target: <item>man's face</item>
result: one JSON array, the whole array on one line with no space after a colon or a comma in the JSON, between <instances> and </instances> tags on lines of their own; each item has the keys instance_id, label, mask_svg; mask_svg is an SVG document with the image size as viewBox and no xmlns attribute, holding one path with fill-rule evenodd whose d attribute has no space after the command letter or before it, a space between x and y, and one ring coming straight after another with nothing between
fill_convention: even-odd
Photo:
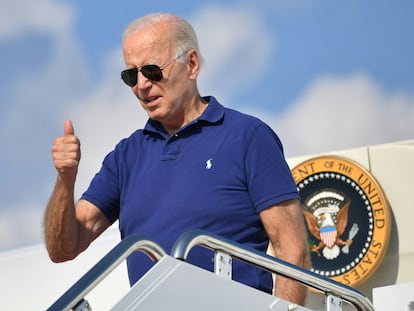
<instances>
[{"instance_id":1,"label":"man's face","mask_svg":"<svg viewBox=\"0 0 414 311\"><path fill-rule=\"evenodd\" d=\"M140 72L138 72L138 80L136 85L132 87L132 90L139 100L142 106L151 118L160 122L166 127L179 128L185 117L186 110L185 109L187 101L194 97L194 80L190 73L187 61L183 63L178 63L173 60L176 56L173 48L170 43L167 26L160 23L159 25L135 32L125 37L123 44L123 52L126 65L127 68L140 68L145 65L154 64L162 68L168 64L162 71L163 77L161 81L152 81L147 78Z\"/></svg>"}]
</instances>

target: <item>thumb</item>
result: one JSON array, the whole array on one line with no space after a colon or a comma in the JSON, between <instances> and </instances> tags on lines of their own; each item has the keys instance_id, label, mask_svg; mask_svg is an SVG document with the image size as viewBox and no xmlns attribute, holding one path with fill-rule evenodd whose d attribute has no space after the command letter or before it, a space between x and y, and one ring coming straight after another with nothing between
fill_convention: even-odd
<instances>
[{"instance_id":1,"label":"thumb","mask_svg":"<svg viewBox=\"0 0 414 311\"><path fill-rule=\"evenodd\" d=\"M70 120L66 120L64 124L64 133L65 137L67 135L74 135L74 131L72 121Z\"/></svg>"}]
</instances>

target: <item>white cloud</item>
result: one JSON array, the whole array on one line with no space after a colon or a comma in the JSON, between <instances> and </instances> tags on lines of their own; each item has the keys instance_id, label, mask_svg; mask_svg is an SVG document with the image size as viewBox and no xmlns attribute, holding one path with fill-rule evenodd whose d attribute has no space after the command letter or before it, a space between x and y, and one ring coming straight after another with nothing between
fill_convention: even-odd
<instances>
[{"instance_id":1,"label":"white cloud","mask_svg":"<svg viewBox=\"0 0 414 311\"><path fill-rule=\"evenodd\" d=\"M42 221L43 217L43 210L35 205L28 205L24 206L15 206L11 209L0 209L0 250L14 247L17 245L23 245L33 243L38 243L42 241L43 233Z\"/></svg>"},{"instance_id":2,"label":"white cloud","mask_svg":"<svg viewBox=\"0 0 414 311\"><path fill-rule=\"evenodd\" d=\"M322 77L312 82L309 86L284 114L271 117L267 114L258 112L278 133L283 141L288 156L295 156L325 152L385 143L399 140L414 139L414 94L394 93L387 93L370 78L363 74L355 74L345 77Z\"/></svg>"},{"instance_id":3,"label":"white cloud","mask_svg":"<svg viewBox=\"0 0 414 311\"><path fill-rule=\"evenodd\" d=\"M61 118L60 114L65 106L67 100L80 94L85 90L89 82L89 73L73 33L73 12L72 8L57 1L50 0L20 1L6 1L5 9L0 11L0 22L4 27L0 27L0 40L4 41L6 45L15 38L24 38L36 46L22 45L26 50L16 50L14 55L10 56L9 62L28 64L29 68L19 69L11 75L12 79L7 79L8 84L7 95L0 95L0 99L5 102L0 119L0 138L5 141L21 141L27 134L30 128L36 127L36 132L45 133L53 126L56 118ZM10 144L13 149L13 156L7 160L13 161L22 160L23 153L16 149L23 146ZM45 41L44 46L37 46L43 44L29 41L31 34L41 34ZM33 57L30 48L42 50L39 59ZM36 142L32 140L27 143L39 145L39 140L46 138L42 135ZM35 64L40 61L40 66L29 66L29 64Z\"/></svg>"},{"instance_id":4,"label":"white cloud","mask_svg":"<svg viewBox=\"0 0 414 311\"><path fill-rule=\"evenodd\" d=\"M41 35L47 44L33 48L41 48L41 65L25 68L22 74L7 75L7 95L0 94L0 98L3 104L0 119L0 138L5 146L8 146L1 155L0 197L2 197L0 233L0 248L28 243L41 239L43 209L47 200L45 188L49 187L51 192L51 179L55 178L49 175L54 169L49 169L52 164L50 156L51 134L57 121L62 118L63 110L68 100L81 94L87 85L88 73L77 43L73 35L73 6L61 4L62 2L48 0L38 1L3 1L0 13L0 41L6 45L19 38L29 39L32 34ZM34 64L38 61L30 50L31 46L27 44L24 50L16 50L15 55L8 55L8 62L19 64L22 56L25 64ZM34 41L33 44L43 44Z\"/></svg>"},{"instance_id":5,"label":"white cloud","mask_svg":"<svg viewBox=\"0 0 414 311\"><path fill-rule=\"evenodd\" d=\"M71 24L73 17L73 13L72 6L64 4L64 3L51 0L34 0L30 1L20 0L14 0L12 1L2 1L0 13L0 39L19 35L26 32L33 31L38 31L50 33L55 33L66 29Z\"/></svg>"},{"instance_id":6,"label":"white cloud","mask_svg":"<svg viewBox=\"0 0 414 311\"><path fill-rule=\"evenodd\" d=\"M209 94L213 93L224 102L230 102L230 98L237 90L246 86L251 81L260 76L274 51L275 39L268 31L259 12L250 7L224 6L204 6L190 20L199 38L201 52L205 61L200 76L200 87L201 93L207 92Z\"/></svg>"}]
</instances>

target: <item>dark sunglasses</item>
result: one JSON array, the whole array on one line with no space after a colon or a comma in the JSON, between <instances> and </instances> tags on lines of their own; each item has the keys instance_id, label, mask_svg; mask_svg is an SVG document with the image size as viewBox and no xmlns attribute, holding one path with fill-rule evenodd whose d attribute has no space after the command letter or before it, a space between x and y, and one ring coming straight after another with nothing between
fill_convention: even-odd
<instances>
[{"instance_id":1,"label":"dark sunglasses","mask_svg":"<svg viewBox=\"0 0 414 311\"><path fill-rule=\"evenodd\" d=\"M131 87L135 86L138 81L138 72L141 72L143 76L152 81L157 82L163 80L163 75L162 70L169 66L171 64L186 53L187 51L175 58L162 67L158 66L159 65L151 64L145 65L139 68L132 68L121 71L121 77L125 84Z\"/></svg>"}]
</instances>

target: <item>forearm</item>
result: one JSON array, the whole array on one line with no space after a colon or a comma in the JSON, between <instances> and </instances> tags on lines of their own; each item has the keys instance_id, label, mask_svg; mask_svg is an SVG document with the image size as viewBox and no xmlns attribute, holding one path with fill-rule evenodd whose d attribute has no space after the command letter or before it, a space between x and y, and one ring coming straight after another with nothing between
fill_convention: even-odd
<instances>
[{"instance_id":1,"label":"forearm","mask_svg":"<svg viewBox=\"0 0 414 311\"><path fill-rule=\"evenodd\" d=\"M306 300L307 294L307 287L302 285L298 281L294 280L284 277L277 275L275 284L274 295L285 300L301 305L304 305ZM284 260L306 269L310 269L310 259L308 254L306 251L300 255L295 258L284 258L279 254L277 257Z\"/></svg>"},{"instance_id":2,"label":"forearm","mask_svg":"<svg viewBox=\"0 0 414 311\"><path fill-rule=\"evenodd\" d=\"M79 225L76 218L74 199L74 182L64 182L59 176L58 178L55 187L46 209L44 221L45 239L46 247L50 257L55 262L60 262L72 259L77 256L77 243L79 239Z\"/></svg>"},{"instance_id":3,"label":"forearm","mask_svg":"<svg viewBox=\"0 0 414 311\"><path fill-rule=\"evenodd\" d=\"M311 265L308 246L306 229L304 223L302 212L299 201L295 199L282 202L275 206L263 210L260 215L271 242L271 249L276 257L280 259L303 268L309 269ZM304 305L306 298L307 288L295 281L281 276L276 276L275 295L280 298L290 301L297 304Z\"/></svg>"},{"instance_id":4,"label":"forearm","mask_svg":"<svg viewBox=\"0 0 414 311\"><path fill-rule=\"evenodd\" d=\"M307 288L295 281L278 275L276 278L276 283L274 295L277 297L302 306L305 304L307 293Z\"/></svg>"}]
</instances>

